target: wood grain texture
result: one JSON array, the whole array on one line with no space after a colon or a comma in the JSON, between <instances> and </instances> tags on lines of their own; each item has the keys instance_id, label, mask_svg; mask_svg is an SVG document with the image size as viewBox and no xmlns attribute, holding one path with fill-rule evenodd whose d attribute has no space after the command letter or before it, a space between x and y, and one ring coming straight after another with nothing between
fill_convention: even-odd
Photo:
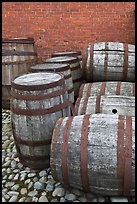
<instances>
[{"instance_id":1,"label":"wood grain texture","mask_svg":"<svg viewBox=\"0 0 137 204\"><path fill-rule=\"evenodd\" d=\"M30 67L30 72L37 72L41 71L44 72L48 71L58 73L62 73L64 75L66 87L68 88L68 92L69 100L70 101L73 103L74 103L74 95L73 84L71 72L69 64L65 64L55 63L56 64L48 63L44 63L42 64L37 64L33 66Z\"/></svg>"},{"instance_id":2,"label":"wood grain texture","mask_svg":"<svg viewBox=\"0 0 137 204\"><path fill-rule=\"evenodd\" d=\"M36 50L34 44L34 39L30 40L29 41L29 43L25 43L29 40L27 38L21 39L11 39L9 38L2 42L2 85L4 88L2 87L2 96L3 104L5 103L9 104L10 93L5 99L4 94L5 96L4 92L7 86L10 85L11 87L11 81L15 79L15 77L20 76L24 74L29 72L29 67L32 65L36 64L37 59L37 55L33 55ZM6 106L5 109L10 109L10 106ZM20 53L17 53L21 51L21 55ZM32 53L32 55L30 54L29 53L29 52ZM27 54L28 51L28 56Z\"/></svg>"},{"instance_id":3,"label":"wood grain texture","mask_svg":"<svg viewBox=\"0 0 137 204\"><path fill-rule=\"evenodd\" d=\"M80 86L82 83L82 70L80 66L80 64L78 58L74 57L66 56L62 56L60 57L55 57L44 60L45 63L63 63L67 64L66 63L70 65L70 68L73 82L74 94L75 99L78 95L79 90Z\"/></svg>"},{"instance_id":4,"label":"wood grain texture","mask_svg":"<svg viewBox=\"0 0 137 204\"><path fill-rule=\"evenodd\" d=\"M67 162L68 180L69 186L83 190L82 180L86 177L88 178L88 187L90 192L96 193L102 195L124 195L124 185L123 185L126 175L125 166L122 176L118 176L118 166L120 165L121 161L118 156L119 145L118 140L121 130L123 133L123 138L125 138L128 130L126 128L127 116L118 117L120 115L100 114L92 114L89 118L89 124L86 131L88 132L87 137L87 141L85 141L87 144L85 149L83 149L87 155L87 166L88 170L86 175L81 174L81 162L86 162L81 160L81 141L83 137L84 132L82 130L83 122L84 124L85 115L75 116L72 121L71 126L67 140L68 147L67 148ZM62 168L62 162L63 150L62 148L65 135L63 134L67 123L70 117L65 117L62 121L55 126L52 139L51 146L51 150L52 152L50 160L55 165L51 165L51 171L56 172L56 180L64 184ZM129 185L131 186L130 191L128 195L135 195L135 117L131 117L130 130L131 128L130 136L132 139L132 146L131 153L132 151L131 161L132 159L131 167L131 171L129 176L131 177L131 182ZM56 140L54 140L54 133L58 131L58 135L56 135ZM125 152L125 146L126 140L124 139L123 147ZM121 121L125 126L119 126ZM123 156L125 162L125 153Z\"/></svg>"},{"instance_id":5,"label":"wood grain texture","mask_svg":"<svg viewBox=\"0 0 137 204\"><path fill-rule=\"evenodd\" d=\"M105 95L103 96L93 96L81 98L77 98L75 106L76 113L77 115L88 114L99 113L110 114L114 114L131 116L135 116L135 97L133 96L127 96L109 95Z\"/></svg>"},{"instance_id":6,"label":"wood grain texture","mask_svg":"<svg viewBox=\"0 0 137 204\"><path fill-rule=\"evenodd\" d=\"M135 80L135 45L122 43L118 42L99 42L94 44L92 49L92 44L87 45L87 61L85 69L86 69L86 81L88 82L101 81L129 81L134 82Z\"/></svg>"},{"instance_id":7,"label":"wood grain texture","mask_svg":"<svg viewBox=\"0 0 137 204\"><path fill-rule=\"evenodd\" d=\"M135 84L134 82L130 82L114 81L105 81L103 82L99 82L87 83L83 83L80 88L79 92L79 96L77 97L85 97L87 94L87 97L101 95L113 95L130 96L135 96Z\"/></svg>"},{"instance_id":8,"label":"wood grain texture","mask_svg":"<svg viewBox=\"0 0 137 204\"><path fill-rule=\"evenodd\" d=\"M11 116L13 135L16 141L16 137L24 141L28 142L27 144L21 144L16 142L18 151L23 158L25 159L20 161L26 166L29 166L33 169L44 169L49 167L50 141L47 145L43 142L39 145L35 144L41 141L49 141L51 140L54 127L57 120L62 117L70 116L70 109L69 105L64 108L60 108L60 110L47 114L33 114L33 112L37 110L45 111L60 105L63 107L63 104L68 100L68 96L67 91L65 88L65 82L63 81L61 85L51 85L63 78L63 75L56 73L40 72L32 73L26 74L16 78L13 82L17 85L22 85L23 88L29 86L34 87L32 86L40 87L38 91L36 88L33 91L28 89L28 90L21 90L12 87L12 92L17 94L13 97L13 95L11 99L11 104L14 109L11 108ZM58 93L58 95L49 98L45 98L37 99L41 94L45 96L52 93ZM17 97L24 95L30 97L27 99L20 99ZM51 88L42 89L39 85L47 85ZM65 89L64 94L60 94L59 93L61 89ZM34 142L34 146L30 145L29 146L29 141ZM30 159L27 159L26 156L30 156ZM35 96L35 100L30 98ZM26 114L30 112L32 110L32 114ZM39 157L42 159L35 159ZM34 160L31 158L36 157ZM19 113L16 113L18 109ZM21 110L25 110L22 113ZM21 160L20 156L19 157Z\"/></svg>"}]
</instances>

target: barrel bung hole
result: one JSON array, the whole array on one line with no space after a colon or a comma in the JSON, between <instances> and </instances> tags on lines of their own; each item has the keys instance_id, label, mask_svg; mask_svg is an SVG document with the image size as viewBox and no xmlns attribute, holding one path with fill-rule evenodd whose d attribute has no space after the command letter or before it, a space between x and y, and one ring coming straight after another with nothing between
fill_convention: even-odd
<instances>
[{"instance_id":1,"label":"barrel bung hole","mask_svg":"<svg viewBox=\"0 0 137 204\"><path fill-rule=\"evenodd\" d=\"M117 110L116 109L112 109L112 113L116 114L117 112Z\"/></svg>"}]
</instances>

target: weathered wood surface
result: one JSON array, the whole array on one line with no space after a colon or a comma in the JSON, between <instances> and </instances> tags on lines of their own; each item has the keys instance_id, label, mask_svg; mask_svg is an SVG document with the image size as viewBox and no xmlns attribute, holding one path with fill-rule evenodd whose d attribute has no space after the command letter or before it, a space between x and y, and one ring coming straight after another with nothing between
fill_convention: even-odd
<instances>
[{"instance_id":1,"label":"weathered wood surface","mask_svg":"<svg viewBox=\"0 0 137 204\"><path fill-rule=\"evenodd\" d=\"M79 60L81 68L82 70L82 55L81 51L70 51L66 52L56 52L51 55L51 57L55 57L66 56L77 57Z\"/></svg>"},{"instance_id":2,"label":"weathered wood surface","mask_svg":"<svg viewBox=\"0 0 137 204\"><path fill-rule=\"evenodd\" d=\"M36 64L37 58L37 56L34 44L34 39L30 38L9 38L7 39L3 39L2 42L2 107L7 109L11 109L10 108L9 102L10 96L9 87L11 86L11 81L14 80L15 77L20 76L23 74L28 73L28 70L30 66ZM6 92L9 93L9 95L8 95L4 93L6 88L7 89L8 89ZM9 105L5 106L5 103Z\"/></svg>"},{"instance_id":3,"label":"weathered wood surface","mask_svg":"<svg viewBox=\"0 0 137 204\"><path fill-rule=\"evenodd\" d=\"M81 85L83 80L82 77L82 69L80 68L80 64L78 59L75 57L66 56L62 56L60 57L55 57L44 60L45 63L61 63L65 64L63 63L67 64L66 63L70 65L70 68L73 82L74 94L75 99L78 95L79 90L80 86Z\"/></svg>"},{"instance_id":4,"label":"weathered wood surface","mask_svg":"<svg viewBox=\"0 0 137 204\"><path fill-rule=\"evenodd\" d=\"M92 115L83 115L63 118L58 120L54 129L53 134L51 146L51 155L50 160L51 172L55 180L65 184L82 190L103 195L135 195L135 117L124 116L104 114L94 114ZM130 154L127 154L127 148L129 148ZM128 166L127 164L127 160L129 161ZM124 166L125 162L127 166Z\"/></svg>"},{"instance_id":5,"label":"weathered wood surface","mask_svg":"<svg viewBox=\"0 0 137 204\"><path fill-rule=\"evenodd\" d=\"M29 70L31 71L29 72L36 72L43 71L41 72L48 71L55 72L55 73L59 72L57 73L62 73L64 75L66 87L68 88L68 92L69 100L70 101L73 103L74 103L74 95L73 84L71 72L69 64L53 63L55 64L49 63L44 63L42 64L37 64L33 66L31 66Z\"/></svg>"},{"instance_id":6,"label":"weathered wood surface","mask_svg":"<svg viewBox=\"0 0 137 204\"><path fill-rule=\"evenodd\" d=\"M11 86L12 93L11 104L11 116L13 135L17 146L17 150L19 155L20 161L26 166L28 166L33 169L44 169L49 167L50 144L54 127L57 120L61 117L70 116L70 108L68 103L67 105L68 98L68 94L65 85L64 76L60 74L56 73L40 72L35 73L31 73L23 75L19 77L15 78ZM24 141L20 143L19 140L23 140Z\"/></svg>"},{"instance_id":7,"label":"weathered wood surface","mask_svg":"<svg viewBox=\"0 0 137 204\"><path fill-rule=\"evenodd\" d=\"M135 45L117 42L99 42L92 44L88 44L87 49L87 58L85 67L83 67L85 75L86 76L84 76L87 82L100 81L129 81L135 81Z\"/></svg>"},{"instance_id":8,"label":"weathered wood surface","mask_svg":"<svg viewBox=\"0 0 137 204\"><path fill-rule=\"evenodd\" d=\"M84 83L82 84L79 91L79 96L77 97L87 97L101 95L113 95L130 96L135 96L135 84L134 82L130 82L112 81L108 81L106 82L102 82Z\"/></svg>"},{"instance_id":9,"label":"weathered wood surface","mask_svg":"<svg viewBox=\"0 0 137 204\"><path fill-rule=\"evenodd\" d=\"M133 96L129 96L111 95L105 95L103 96L94 96L79 98L77 98L75 105L76 114L78 115L87 114L99 113L110 114L114 114L131 116L135 116L135 97Z\"/></svg>"}]
</instances>

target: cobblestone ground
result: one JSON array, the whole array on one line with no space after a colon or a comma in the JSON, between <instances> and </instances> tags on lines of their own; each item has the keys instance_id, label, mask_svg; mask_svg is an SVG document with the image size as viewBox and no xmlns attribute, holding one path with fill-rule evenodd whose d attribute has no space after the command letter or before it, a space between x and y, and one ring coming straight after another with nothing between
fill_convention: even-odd
<instances>
[{"instance_id":1,"label":"cobblestone ground","mask_svg":"<svg viewBox=\"0 0 137 204\"><path fill-rule=\"evenodd\" d=\"M64 187L61 183L55 181L51 174L50 168L42 171L38 172L22 165L19 161L17 154L11 127L10 115L10 111L6 110L2 110L2 202L135 202L135 197L130 198L124 197L104 197L89 193L84 193L77 189Z\"/></svg>"}]
</instances>

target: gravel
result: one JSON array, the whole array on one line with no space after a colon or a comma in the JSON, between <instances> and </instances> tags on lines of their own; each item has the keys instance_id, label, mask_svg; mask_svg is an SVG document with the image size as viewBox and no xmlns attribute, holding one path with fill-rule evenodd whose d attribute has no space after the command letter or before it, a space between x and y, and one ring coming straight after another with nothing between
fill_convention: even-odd
<instances>
[{"instance_id":1,"label":"gravel","mask_svg":"<svg viewBox=\"0 0 137 204\"><path fill-rule=\"evenodd\" d=\"M51 174L50 168L38 172L29 168L24 166L19 160L16 150L16 147L14 142L14 138L12 134L10 115L10 110L2 110L2 202L135 202L135 197L131 197L129 198L125 197L105 196L96 195L91 193L85 193L80 190L70 187L65 187L59 182L54 180Z\"/></svg>"}]
</instances>

